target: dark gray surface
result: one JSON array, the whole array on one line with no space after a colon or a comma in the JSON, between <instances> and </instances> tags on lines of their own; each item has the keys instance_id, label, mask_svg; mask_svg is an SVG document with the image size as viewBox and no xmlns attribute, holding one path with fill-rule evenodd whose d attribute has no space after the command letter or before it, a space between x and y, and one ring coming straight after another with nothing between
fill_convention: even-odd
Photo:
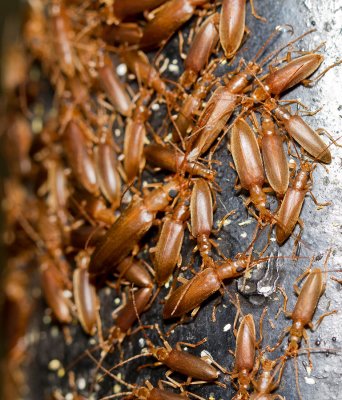
<instances>
[{"instance_id":1,"label":"dark gray surface","mask_svg":"<svg viewBox=\"0 0 342 400\"><path fill-rule=\"evenodd\" d=\"M328 1L323 4L318 0L297 2L293 0L281 1L256 1L256 9L269 20L266 25L254 19L248 10L246 23L252 32L245 46L248 50L243 55L246 59L255 53L261 44L276 25L292 24L297 35L314 26L318 30L299 47L305 50L314 48L322 41L327 41L322 53L326 56L323 68L338 59L341 54L340 25L342 14L340 1ZM50 322L48 312L42 302L38 307L28 339L32 344L30 355L32 360L29 370L29 392L25 399L46 399L52 389L59 389L67 399L71 398L66 377L58 378L58 371L51 370L51 360L60 360L59 375L86 349L93 347L93 340L88 338L76 322L70 329L72 344L66 345L61 327ZM306 199L302 216L305 226L300 256L318 256L315 265L322 266L328 248L333 248L333 255L329 261L329 269L340 269L341 181L340 169L341 165L340 150L333 145L332 150L334 158L328 173L320 166L315 170L313 191L320 201L333 201L331 206L318 210L310 198ZM198 355L206 349L216 361L231 371L234 361L227 349L235 349L232 328L236 310L230 303L226 294L217 310L217 320L214 324L211 319L212 307L220 296L216 295L205 303L195 319L186 325L178 326L168 339L173 346L179 340L194 343L207 336L209 342L190 352ZM235 174L229 166L231 159L224 143L216 157L223 163L218 169L218 180L223 192L217 196L217 209L214 220L218 222L229 210L238 209L236 213L218 235L221 249L226 256L232 257L247 248L256 224L254 220L249 224L245 224L249 218L239 196L233 190ZM335 136L339 138L339 125L342 108L338 99L341 80L341 68L337 67L332 70L314 87L310 89L299 87L288 94L287 98L299 98L313 110L323 106L322 110L313 117L308 117L313 128L324 127ZM313 368L310 375L305 367L307 360L306 355L299 358L299 384L303 399L337 399L341 390L341 354L312 354ZM76 374L76 382L80 392L88 398L96 398L112 394L116 384L111 378L106 378L94 388L98 391L90 397L88 391L93 379L94 363L85 356L71 368ZM286 288L291 310L296 298L292 290L293 281L308 266L308 260L292 261L285 259L272 266L271 287L276 279L278 284ZM341 348L341 313L326 319L315 333L310 334L310 343L313 348ZM275 313L282 304L282 298L276 293L267 298L261 295L240 296L243 313L253 313L257 322L264 306L269 306L269 316L273 319ZM147 378L154 384L164 376L165 368L145 369L137 373L135 367L151 360L142 359L128 365L120 371L124 379L131 383L142 384ZM341 286L328 279L326 292L321 298L315 319L328 309L341 309ZM211 385L190 388L193 392L207 398L230 399L234 392L229 383L229 377L220 380L227 383L227 390ZM297 399L293 361L288 364L278 392L287 399ZM101 293L101 314L105 327L111 325L111 314L115 306L116 293L105 288ZM142 317L143 323L157 323L166 331L171 324L164 325L161 319L161 306L159 301L167 291L163 290L153 308ZM274 344L283 328L289 323L282 315L275 323L274 331L266 321L264 344ZM123 342L124 358L142 351L145 346L140 333ZM165 49L171 61L176 57L178 39L174 39ZM187 241L183 251L183 264L188 264L194 243ZM279 255L291 256L293 240L290 239L279 251ZM109 367L117 360L117 354L107 356L104 366ZM231 294L236 291L236 281L226 285ZM270 284L262 282L257 282L259 292ZM168 76L174 79L178 75L168 71ZM157 336L150 334L155 343L159 344ZM284 34L278 43L284 41L288 36ZM99 352L94 352L95 357L99 359ZM277 251L277 247L273 242L272 248ZM180 376L174 375L176 379L181 380ZM158 123L158 113L154 119ZM273 273L278 268L279 274Z\"/></svg>"}]
</instances>

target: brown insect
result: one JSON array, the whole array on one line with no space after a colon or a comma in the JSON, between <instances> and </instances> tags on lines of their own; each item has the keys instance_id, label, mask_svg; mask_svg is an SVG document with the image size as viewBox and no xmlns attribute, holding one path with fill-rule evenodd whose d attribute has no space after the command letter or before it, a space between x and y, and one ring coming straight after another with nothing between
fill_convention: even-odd
<instances>
[{"instance_id":1,"label":"brown insect","mask_svg":"<svg viewBox=\"0 0 342 400\"><path fill-rule=\"evenodd\" d=\"M139 241L151 227L157 212L165 209L176 195L180 187L178 179L174 179L151 192L142 199L134 201L117 220L102 239L98 243L92 256L89 267L89 272L93 275L101 275L115 269L116 265L126 257L133 249Z\"/></svg>"}]
</instances>

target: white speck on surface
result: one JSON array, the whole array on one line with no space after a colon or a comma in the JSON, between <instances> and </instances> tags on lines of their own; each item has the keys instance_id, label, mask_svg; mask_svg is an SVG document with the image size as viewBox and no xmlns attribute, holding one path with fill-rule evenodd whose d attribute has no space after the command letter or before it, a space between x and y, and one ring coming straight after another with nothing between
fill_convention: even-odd
<instances>
[{"instance_id":1,"label":"white speck on surface","mask_svg":"<svg viewBox=\"0 0 342 400\"><path fill-rule=\"evenodd\" d=\"M165 137L164 141L166 142L170 142L172 139L172 134L170 133Z\"/></svg>"},{"instance_id":2,"label":"white speck on surface","mask_svg":"<svg viewBox=\"0 0 342 400\"><path fill-rule=\"evenodd\" d=\"M51 317L48 315L44 315L43 318L43 323L47 325L51 323Z\"/></svg>"},{"instance_id":3,"label":"white speck on surface","mask_svg":"<svg viewBox=\"0 0 342 400\"><path fill-rule=\"evenodd\" d=\"M200 357L210 357L208 358L212 359L212 357L210 353L208 353L210 352L206 350L202 350L200 355L202 356Z\"/></svg>"},{"instance_id":4,"label":"white speck on surface","mask_svg":"<svg viewBox=\"0 0 342 400\"><path fill-rule=\"evenodd\" d=\"M48 369L52 371L56 371L61 367L61 363L58 359L54 359L50 361L48 365Z\"/></svg>"},{"instance_id":5,"label":"white speck on surface","mask_svg":"<svg viewBox=\"0 0 342 400\"><path fill-rule=\"evenodd\" d=\"M74 397L72 393L67 393L65 396L65 400L73 400L74 398Z\"/></svg>"},{"instance_id":6,"label":"white speck on surface","mask_svg":"<svg viewBox=\"0 0 342 400\"><path fill-rule=\"evenodd\" d=\"M153 111L156 111L160 109L160 105L157 103L153 103L151 107Z\"/></svg>"},{"instance_id":7,"label":"white speck on surface","mask_svg":"<svg viewBox=\"0 0 342 400\"><path fill-rule=\"evenodd\" d=\"M118 157L119 162L120 161L123 161L125 157L124 154L120 154Z\"/></svg>"},{"instance_id":8,"label":"white speck on surface","mask_svg":"<svg viewBox=\"0 0 342 400\"><path fill-rule=\"evenodd\" d=\"M270 286L266 286L258 288L258 292L262 294L265 293L269 293L272 289L272 287Z\"/></svg>"},{"instance_id":9,"label":"white speck on surface","mask_svg":"<svg viewBox=\"0 0 342 400\"><path fill-rule=\"evenodd\" d=\"M140 338L139 341L139 345L142 349L144 347L145 343L145 342L144 338Z\"/></svg>"},{"instance_id":10,"label":"white speck on surface","mask_svg":"<svg viewBox=\"0 0 342 400\"><path fill-rule=\"evenodd\" d=\"M305 381L306 384L313 385L315 384L315 379L310 377L304 377Z\"/></svg>"},{"instance_id":11,"label":"white speck on surface","mask_svg":"<svg viewBox=\"0 0 342 400\"><path fill-rule=\"evenodd\" d=\"M240 235L240 237L245 238L247 237L247 233L246 232L242 232Z\"/></svg>"},{"instance_id":12,"label":"white speck on surface","mask_svg":"<svg viewBox=\"0 0 342 400\"><path fill-rule=\"evenodd\" d=\"M109 287L107 287L107 289L106 287L104 291L107 296L109 296L111 293L111 291Z\"/></svg>"},{"instance_id":13,"label":"white speck on surface","mask_svg":"<svg viewBox=\"0 0 342 400\"><path fill-rule=\"evenodd\" d=\"M228 219L227 219L223 222L223 226L226 226L232 223L232 221Z\"/></svg>"},{"instance_id":14,"label":"white speck on surface","mask_svg":"<svg viewBox=\"0 0 342 400\"><path fill-rule=\"evenodd\" d=\"M119 384L115 384L113 388L113 392L116 394L121 392L121 386Z\"/></svg>"},{"instance_id":15,"label":"white speck on surface","mask_svg":"<svg viewBox=\"0 0 342 400\"><path fill-rule=\"evenodd\" d=\"M118 296L116 299L115 297L114 303L115 305L119 305L121 301L121 300Z\"/></svg>"},{"instance_id":16,"label":"white speck on surface","mask_svg":"<svg viewBox=\"0 0 342 400\"><path fill-rule=\"evenodd\" d=\"M63 293L64 297L68 299L72 298L72 292L69 290L64 290Z\"/></svg>"},{"instance_id":17,"label":"white speck on surface","mask_svg":"<svg viewBox=\"0 0 342 400\"><path fill-rule=\"evenodd\" d=\"M251 219L248 219L244 221L239 223L238 225L241 226L248 225L252 223L253 221L253 219L249 218Z\"/></svg>"},{"instance_id":18,"label":"white speck on surface","mask_svg":"<svg viewBox=\"0 0 342 400\"><path fill-rule=\"evenodd\" d=\"M114 133L116 137L120 137L121 133L121 130L120 129L116 129L115 128Z\"/></svg>"},{"instance_id":19,"label":"white speck on surface","mask_svg":"<svg viewBox=\"0 0 342 400\"><path fill-rule=\"evenodd\" d=\"M123 76L126 75L127 71L127 67L126 64L122 63L117 66L116 71L119 76Z\"/></svg>"},{"instance_id":20,"label":"white speck on surface","mask_svg":"<svg viewBox=\"0 0 342 400\"><path fill-rule=\"evenodd\" d=\"M178 64L178 60L177 59L173 59L172 62L172 64Z\"/></svg>"},{"instance_id":21,"label":"white speck on surface","mask_svg":"<svg viewBox=\"0 0 342 400\"><path fill-rule=\"evenodd\" d=\"M231 328L231 324L226 324L223 328L223 332L226 332L230 330Z\"/></svg>"},{"instance_id":22,"label":"white speck on surface","mask_svg":"<svg viewBox=\"0 0 342 400\"><path fill-rule=\"evenodd\" d=\"M78 379L77 382L77 386L80 390L84 390L86 387L86 380L82 377Z\"/></svg>"},{"instance_id":23,"label":"white speck on surface","mask_svg":"<svg viewBox=\"0 0 342 400\"><path fill-rule=\"evenodd\" d=\"M169 71L178 73L179 72L179 68L178 65L176 65L170 64L168 68L169 70Z\"/></svg>"},{"instance_id":24,"label":"white speck on surface","mask_svg":"<svg viewBox=\"0 0 342 400\"><path fill-rule=\"evenodd\" d=\"M59 329L55 326L54 325L51 329L51 336L55 338L59 336Z\"/></svg>"}]
</instances>

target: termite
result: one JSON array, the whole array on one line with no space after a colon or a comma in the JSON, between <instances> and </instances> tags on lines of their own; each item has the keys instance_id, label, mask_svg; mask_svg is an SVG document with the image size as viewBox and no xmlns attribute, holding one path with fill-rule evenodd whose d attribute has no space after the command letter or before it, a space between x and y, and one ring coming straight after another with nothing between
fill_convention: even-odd
<instances>
[{"instance_id":1,"label":"termite","mask_svg":"<svg viewBox=\"0 0 342 400\"><path fill-rule=\"evenodd\" d=\"M101 86L105 92L114 108L117 111L122 115L127 117L131 115L132 107L131 100L123 84L120 80L116 73L112 62L109 56L103 56L101 60L98 69L98 79Z\"/></svg>"},{"instance_id":2,"label":"termite","mask_svg":"<svg viewBox=\"0 0 342 400\"><path fill-rule=\"evenodd\" d=\"M276 193L281 196L284 195L288 187L289 181L289 169L287 159L283 145L283 141L276 128L271 116L265 113L262 116L262 123L260 144L266 175L269 183Z\"/></svg>"},{"instance_id":3,"label":"termite","mask_svg":"<svg viewBox=\"0 0 342 400\"><path fill-rule=\"evenodd\" d=\"M261 219L272 219L270 211L266 207L266 197L263 186L265 180L263 166L260 152L257 140L253 132L247 123L241 119L237 119L233 126L231 134L231 150L241 187L249 191L250 197L246 204L247 206L251 201L259 212Z\"/></svg>"},{"instance_id":4,"label":"termite","mask_svg":"<svg viewBox=\"0 0 342 400\"><path fill-rule=\"evenodd\" d=\"M74 176L85 189L91 193L98 194L98 186L94 161L92 156L89 152L85 135L77 121L72 118L68 123L63 133L63 141L66 154Z\"/></svg>"},{"instance_id":5,"label":"termite","mask_svg":"<svg viewBox=\"0 0 342 400\"><path fill-rule=\"evenodd\" d=\"M197 242L197 247L202 259L204 267L213 267L214 262L211 256L211 252L212 242L209 238L212 230L213 222L213 203L212 192L210 187L206 180L200 178L195 180L191 195L190 205L191 219L191 233Z\"/></svg>"},{"instance_id":6,"label":"termite","mask_svg":"<svg viewBox=\"0 0 342 400\"><path fill-rule=\"evenodd\" d=\"M195 36L187 53L187 56L183 66L185 70L179 80L180 84L187 89L196 81L198 76L200 73L208 63L210 57L218 41L218 29L219 15L216 13L206 19L199 29Z\"/></svg>"},{"instance_id":7,"label":"termite","mask_svg":"<svg viewBox=\"0 0 342 400\"><path fill-rule=\"evenodd\" d=\"M145 53L141 51L131 50L125 50L121 55L121 57L130 70L134 73L138 81L141 81L142 84L153 89L157 93L161 95L168 95L166 86L164 82L160 77L157 71L150 63Z\"/></svg>"},{"instance_id":8,"label":"termite","mask_svg":"<svg viewBox=\"0 0 342 400\"><path fill-rule=\"evenodd\" d=\"M156 8L168 0L130 0L129 2L126 0L115 0L113 6L115 22L118 23L123 20L124 20L128 17L136 15Z\"/></svg>"},{"instance_id":9,"label":"termite","mask_svg":"<svg viewBox=\"0 0 342 400\"><path fill-rule=\"evenodd\" d=\"M88 253L85 251L80 251L76 257L76 261L77 267L74 271L73 276L73 289L74 297L78 318L85 332L93 336L96 330L98 301L97 299L95 286L91 283L89 274L87 270L90 258Z\"/></svg>"},{"instance_id":10,"label":"termite","mask_svg":"<svg viewBox=\"0 0 342 400\"><path fill-rule=\"evenodd\" d=\"M188 282L182 285L175 290L166 301L163 312L163 318L167 319L181 316L196 308L209 297L220 289L223 280L230 279L241 276L246 269L250 265L247 257L241 255L235 260L229 260L219 263L213 267L206 268L195 276Z\"/></svg>"},{"instance_id":11,"label":"termite","mask_svg":"<svg viewBox=\"0 0 342 400\"><path fill-rule=\"evenodd\" d=\"M145 124L150 114L148 107L148 104L151 98L151 92L142 88L141 88L139 97L134 108L133 115L127 122L125 131L124 148L124 167L128 182L132 182L136 176L138 176L145 163L144 154L144 143L146 135L146 131Z\"/></svg>"},{"instance_id":12,"label":"termite","mask_svg":"<svg viewBox=\"0 0 342 400\"><path fill-rule=\"evenodd\" d=\"M204 6L209 0L170 0L157 9L153 19L149 21L143 30L143 35L139 44L142 49L149 49L158 46L170 38L178 28L186 22L193 16L197 6Z\"/></svg>"},{"instance_id":13,"label":"termite","mask_svg":"<svg viewBox=\"0 0 342 400\"><path fill-rule=\"evenodd\" d=\"M184 235L185 223L189 217L190 194L188 193L179 199L177 204L172 212L165 217L158 241L156 247L150 249L152 256L153 264L155 268L157 285L161 286L166 282L172 273L181 256L180 256Z\"/></svg>"},{"instance_id":14,"label":"termite","mask_svg":"<svg viewBox=\"0 0 342 400\"><path fill-rule=\"evenodd\" d=\"M194 176L200 176L211 181L213 181L215 177L215 171L207 168L198 162L191 162L187 160L186 156L176 147L164 146L157 144L152 144L145 147L144 152L146 158L148 162L157 167L171 171L175 173L182 171L186 172Z\"/></svg>"},{"instance_id":15,"label":"termite","mask_svg":"<svg viewBox=\"0 0 342 400\"><path fill-rule=\"evenodd\" d=\"M89 267L89 272L93 275L100 275L110 271L132 251L134 247L151 227L157 213L165 209L176 195L180 187L178 179L174 179L151 192L142 199L135 201L127 208L97 245L91 259Z\"/></svg>"},{"instance_id":16,"label":"termite","mask_svg":"<svg viewBox=\"0 0 342 400\"><path fill-rule=\"evenodd\" d=\"M73 35L68 22L68 18L65 10L62 4L61 0L53 0L50 11L52 32L52 40L56 45L56 49L57 61L59 64L61 69L67 76L71 78L75 75L75 66L73 50L71 44L71 40Z\"/></svg>"},{"instance_id":17,"label":"termite","mask_svg":"<svg viewBox=\"0 0 342 400\"><path fill-rule=\"evenodd\" d=\"M235 358L235 362L234 369L231 375L232 379L237 379L238 383L238 391L233 399L248 399L249 397L248 390L250 386L251 378L251 373L253 369L255 361L256 341L256 336L254 320L252 315L250 314L244 316L240 324L236 335Z\"/></svg>"}]
</instances>

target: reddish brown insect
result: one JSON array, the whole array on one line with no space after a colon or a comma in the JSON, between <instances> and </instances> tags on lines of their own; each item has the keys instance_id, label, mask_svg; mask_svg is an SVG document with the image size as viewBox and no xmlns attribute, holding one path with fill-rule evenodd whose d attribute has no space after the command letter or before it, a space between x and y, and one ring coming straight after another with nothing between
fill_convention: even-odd
<instances>
[{"instance_id":1,"label":"reddish brown insect","mask_svg":"<svg viewBox=\"0 0 342 400\"><path fill-rule=\"evenodd\" d=\"M169 0L169 1L157 9L153 19L147 23L143 31L143 35L139 43L141 48L148 49L161 45L173 35L175 31L192 17L197 6L202 6L208 2L208 0Z\"/></svg>"},{"instance_id":2,"label":"reddish brown insect","mask_svg":"<svg viewBox=\"0 0 342 400\"><path fill-rule=\"evenodd\" d=\"M93 156L89 151L86 141L86 137L80 126L76 120L71 119L68 123L63 133L63 139L65 151L74 176L84 188L91 193L98 194L98 183L97 183L95 166Z\"/></svg>"},{"instance_id":3,"label":"reddish brown insect","mask_svg":"<svg viewBox=\"0 0 342 400\"><path fill-rule=\"evenodd\" d=\"M148 106L151 96L151 92L142 88L140 91L140 96L136 103L133 113L133 116L127 122L125 131L124 148L124 167L127 177L128 182L132 182L135 177L139 175L145 163L144 154L144 143L146 135L146 131L145 124L150 114Z\"/></svg>"},{"instance_id":4,"label":"reddish brown insect","mask_svg":"<svg viewBox=\"0 0 342 400\"><path fill-rule=\"evenodd\" d=\"M185 223L189 217L189 206L190 202L189 199L190 195L188 193L179 199L177 204L172 212L166 216L160 234L156 247L150 249L152 256L153 263L155 268L157 285L161 286L168 280L180 258L180 254L183 242Z\"/></svg>"},{"instance_id":5,"label":"reddish brown insect","mask_svg":"<svg viewBox=\"0 0 342 400\"><path fill-rule=\"evenodd\" d=\"M143 198L133 202L118 219L97 245L90 261L89 270L92 275L101 275L115 269L116 265L126 257L133 249L138 242L151 227L157 212L165 209L178 192L180 186L179 181L175 179L156 189Z\"/></svg>"},{"instance_id":6,"label":"reddish brown insect","mask_svg":"<svg viewBox=\"0 0 342 400\"><path fill-rule=\"evenodd\" d=\"M192 91L185 99L181 106L176 118L173 122L173 141L178 142L187 136L190 132L193 127L196 114L200 111L203 99L204 100L213 84L215 83L215 79L211 72L211 68L209 68L196 83Z\"/></svg>"},{"instance_id":7,"label":"reddish brown insect","mask_svg":"<svg viewBox=\"0 0 342 400\"><path fill-rule=\"evenodd\" d=\"M218 29L219 15L216 13L206 19L199 29L194 38L189 49L184 65L185 70L179 80L180 84L187 89L195 82L198 76L207 64L212 53L218 41L219 36L218 33Z\"/></svg>"},{"instance_id":8,"label":"reddish brown insect","mask_svg":"<svg viewBox=\"0 0 342 400\"><path fill-rule=\"evenodd\" d=\"M87 270L90 258L88 253L85 251L80 251L76 258L77 267L74 271L73 276L73 282L74 298L77 311L77 315L84 331L90 335L94 335L96 329L98 302L96 294L96 289L90 281L90 276Z\"/></svg>"},{"instance_id":9,"label":"reddish brown insect","mask_svg":"<svg viewBox=\"0 0 342 400\"><path fill-rule=\"evenodd\" d=\"M278 394L272 394L279 386L281 381L285 365L286 357L282 357L276 360L269 360L263 356L257 358L257 361L254 370L258 370L261 365L261 371L257 377L252 379L252 383L254 388L254 393L250 394L249 399L254 400L284 400L284 397Z\"/></svg>"},{"instance_id":10,"label":"reddish brown insect","mask_svg":"<svg viewBox=\"0 0 342 400\"><path fill-rule=\"evenodd\" d=\"M277 130L270 115L263 114L262 120L261 141L261 148L264 164L266 175L269 183L276 193L280 195L284 195L288 187L289 181L289 169L287 159L283 145L283 141Z\"/></svg>"},{"instance_id":11,"label":"reddish brown insect","mask_svg":"<svg viewBox=\"0 0 342 400\"><path fill-rule=\"evenodd\" d=\"M248 258L242 255L235 260L227 260L218 264L213 268L207 268L193 277L188 283L182 285L175 290L166 301L163 313L163 318L167 319L181 316L198 307L204 301L213 294L220 289L223 280L227 279L231 279L242 275L249 265Z\"/></svg>"},{"instance_id":12,"label":"reddish brown insect","mask_svg":"<svg viewBox=\"0 0 342 400\"><path fill-rule=\"evenodd\" d=\"M125 278L130 282L139 287L152 287L153 283L151 277L146 268L141 260L136 259L132 257L128 257L121 261L117 267L117 270L121 277Z\"/></svg>"},{"instance_id":13,"label":"reddish brown insect","mask_svg":"<svg viewBox=\"0 0 342 400\"><path fill-rule=\"evenodd\" d=\"M121 200L121 180L119 172L114 143L108 131L106 130L94 150L94 156L97 180L101 191L104 196L111 204L111 208L114 210L118 208Z\"/></svg>"},{"instance_id":14,"label":"reddish brown insect","mask_svg":"<svg viewBox=\"0 0 342 400\"><path fill-rule=\"evenodd\" d=\"M202 258L204 267L213 266L214 262L211 256L211 252L212 242L209 238L212 230L213 222L213 203L212 192L208 183L203 179L196 179L192 191L190 204L191 218L191 233L197 241L197 248Z\"/></svg>"},{"instance_id":15,"label":"reddish brown insect","mask_svg":"<svg viewBox=\"0 0 342 400\"><path fill-rule=\"evenodd\" d=\"M175 348L172 348L168 342L164 338L157 324L156 328L163 343L164 347L156 347L146 336L146 340L149 351L148 353L141 354L141 357L150 356L156 357L157 361L154 365L156 366L163 365L167 366L172 371L177 372L190 378L196 379L202 382L208 382L216 380L219 376L218 370L201 358L188 353L188 352L181 349L181 344L191 347L196 347L206 341L204 339L198 343L194 344L181 342L176 344ZM112 369L117 368L139 357L140 356L135 356L118 364Z\"/></svg>"},{"instance_id":16,"label":"reddish brown insect","mask_svg":"<svg viewBox=\"0 0 342 400\"><path fill-rule=\"evenodd\" d=\"M145 147L144 153L147 161L156 166L160 168L165 169L177 173L184 171L194 176L200 176L207 179L211 181L214 180L215 175L215 171L207 168L198 162L192 162L188 161L185 155L178 149L176 147L164 146L156 144L152 144Z\"/></svg>"},{"instance_id":17,"label":"reddish brown insect","mask_svg":"<svg viewBox=\"0 0 342 400\"><path fill-rule=\"evenodd\" d=\"M246 204L247 206L251 201L259 212L260 218L272 221L272 215L266 207L266 196L263 187L265 180L263 166L259 147L255 135L247 123L243 119L238 119L233 126L231 136L231 150L241 187L249 191L250 197Z\"/></svg>"},{"instance_id":18,"label":"reddish brown insect","mask_svg":"<svg viewBox=\"0 0 342 400\"><path fill-rule=\"evenodd\" d=\"M297 354L303 338L308 342L308 337L305 329L307 326L313 329L313 325L312 320L320 298L324 292L326 283L320 268L311 269L313 258L308 269L296 279L294 286L294 290L298 296L296 304L292 313L287 312L286 306L287 304L287 297L284 291L281 290L284 297L284 312L288 317L292 319L292 326L285 329L285 334L289 333L288 345L284 355L289 356L294 356ZM317 327L326 316L336 313L336 310L327 312L320 317L316 325ZM272 351L280 345L284 338L284 334L275 346ZM297 283L302 281L305 277L306 278L300 290ZM328 261L330 254L329 250L325 262L325 268Z\"/></svg>"},{"instance_id":19,"label":"reddish brown insect","mask_svg":"<svg viewBox=\"0 0 342 400\"><path fill-rule=\"evenodd\" d=\"M70 301L66 298L64 294L65 286L65 278L61 272L57 267L50 257L46 256L41 256L40 262L42 286L45 299L48 305L52 310L55 316L59 322L63 324L69 324L72 320L71 309L71 305Z\"/></svg>"},{"instance_id":20,"label":"reddish brown insect","mask_svg":"<svg viewBox=\"0 0 342 400\"><path fill-rule=\"evenodd\" d=\"M109 99L115 110L121 114L127 117L131 115L132 107L131 100L123 84L120 80L116 73L112 62L108 56L104 56L98 68L98 76L99 82Z\"/></svg>"},{"instance_id":21,"label":"reddish brown insect","mask_svg":"<svg viewBox=\"0 0 342 400\"><path fill-rule=\"evenodd\" d=\"M250 314L244 316L239 326L236 337L235 356L235 361L234 370L231 377L237 379L238 383L238 391L234 398L235 399L248 399L249 397L248 391L251 380L251 373L253 370L255 361L256 339L255 326L253 316Z\"/></svg>"},{"instance_id":22,"label":"reddish brown insect","mask_svg":"<svg viewBox=\"0 0 342 400\"><path fill-rule=\"evenodd\" d=\"M137 51L133 50L127 51L127 50L122 53L121 57L131 71L136 75L138 82L140 82L148 87L153 89L157 93L161 95L169 95L166 86L164 82L160 77L157 71L150 63L148 58L145 53L141 51Z\"/></svg>"},{"instance_id":23,"label":"reddish brown insect","mask_svg":"<svg viewBox=\"0 0 342 400\"><path fill-rule=\"evenodd\" d=\"M323 60L323 56L318 54L307 54L307 55L294 59L283 67L276 70L268 75L264 82L263 87L256 89L252 97L257 101L262 101L267 99L271 94L277 96L292 87L301 82L317 70ZM293 115L283 107L279 106L276 101L271 99L266 102L266 107L273 112L277 119L284 127L290 136L295 140L311 155L320 161L327 163L331 163L331 155L327 146L317 133L311 129L305 121L299 115Z\"/></svg>"},{"instance_id":24,"label":"reddish brown insect","mask_svg":"<svg viewBox=\"0 0 342 400\"><path fill-rule=\"evenodd\" d=\"M310 163L307 162L303 163L292 184L288 189L282 202L277 215L276 237L279 244L283 244L291 234L296 224L297 224L306 195L310 189L309 180L314 166Z\"/></svg>"},{"instance_id":25,"label":"reddish brown insect","mask_svg":"<svg viewBox=\"0 0 342 400\"><path fill-rule=\"evenodd\" d=\"M128 17L136 15L146 11L155 9L156 8L168 0L129 0L131 1L123 0L115 0L113 6L115 22L118 23L123 20L124 20Z\"/></svg>"},{"instance_id":26,"label":"reddish brown insect","mask_svg":"<svg viewBox=\"0 0 342 400\"><path fill-rule=\"evenodd\" d=\"M55 44L56 54L56 61L59 63L60 67L64 74L71 78L75 75L75 57L73 49L71 45L71 41L73 37L73 33L69 23L66 11L60 0L54 0L50 8L51 23L52 33L52 40Z\"/></svg>"}]
</instances>

